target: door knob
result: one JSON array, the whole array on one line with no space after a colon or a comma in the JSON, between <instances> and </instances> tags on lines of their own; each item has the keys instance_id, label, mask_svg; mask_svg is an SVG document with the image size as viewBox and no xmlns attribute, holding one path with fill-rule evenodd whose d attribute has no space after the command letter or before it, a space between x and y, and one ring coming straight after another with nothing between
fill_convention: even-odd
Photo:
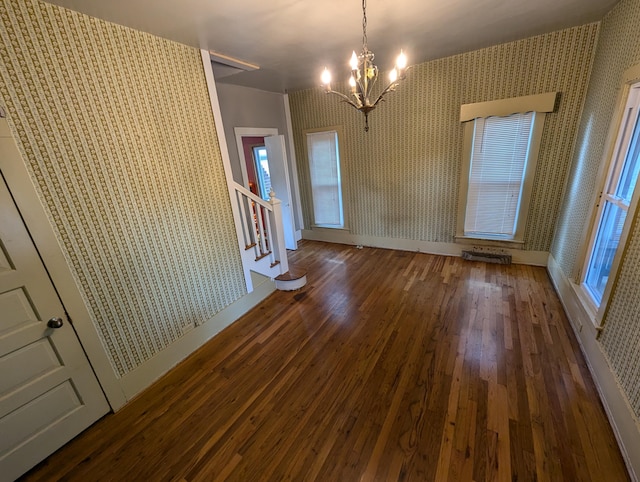
<instances>
[{"instance_id":1,"label":"door knob","mask_svg":"<svg viewBox=\"0 0 640 482\"><path fill-rule=\"evenodd\" d=\"M56 329L59 328L63 326L63 322L62 318L58 317L55 317L48 320L47 325L50 328Z\"/></svg>"}]
</instances>

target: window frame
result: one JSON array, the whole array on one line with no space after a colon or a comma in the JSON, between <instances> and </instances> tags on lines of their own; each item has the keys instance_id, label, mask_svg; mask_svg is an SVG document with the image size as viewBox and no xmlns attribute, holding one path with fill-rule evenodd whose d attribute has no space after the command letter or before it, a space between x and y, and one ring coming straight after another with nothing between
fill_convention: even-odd
<instances>
[{"instance_id":1,"label":"window frame","mask_svg":"<svg viewBox=\"0 0 640 482\"><path fill-rule=\"evenodd\" d=\"M259 194L262 199L266 201L270 200L271 183L270 178L270 172L269 175L269 190L267 190L266 182L264 174L262 168L261 163L261 159L258 158L259 154L258 155L257 151L264 151L266 154L266 147L263 143L262 145L256 145L251 147L253 159L253 163L256 173L256 177L258 182L258 186ZM268 157L267 162L268 164Z\"/></svg>"},{"instance_id":2,"label":"window frame","mask_svg":"<svg viewBox=\"0 0 640 482\"><path fill-rule=\"evenodd\" d=\"M557 97L557 91L548 93L470 104L461 105L460 122L464 123L461 173L460 178L458 211L455 240L460 243L469 243L477 245L508 247L522 249L524 245L524 234L533 188L533 184L543 132L546 114L554 111ZM465 235L464 228L468 196L470 170L473 152L473 143L476 119L497 116L504 117L512 114L534 112L534 116L529 151L524 172L521 196L518 212L516 216L516 227L513 237L497 236L473 236Z\"/></svg>"},{"instance_id":3,"label":"window frame","mask_svg":"<svg viewBox=\"0 0 640 482\"><path fill-rule=\"evenodd\" d=\"M307 167L309 175L308 180L309 197L311 224L312 229L316 228L349 231L347 213L346 178L343 166L344 157L343 134L342 126L329 126L302 130L304 149L307 161ZM311 161L309 155L308 134L328 133L335 132L337 140L338 158L338 168L340 183L341 209L342 207L342 226L316 223L311 174Z\"/></svg>"},{"instance_id":4,"label":"window frame","mask_svg":"<svg viewBox=\"0 0 640 482\"><path fill-rule=\"evenodd\" d=\"M628 245L628 236L635 222L640 193L640 188L635 189L627 208L625 221L612 262L608 279L599 306L595 301L589 289L585 285L585 281L603 211L605 203L606 191L610 189L612 182L622 170L626 156L626 151L621 163L619 156L622 139L619 134L623 123L627 117L628 104L632 89L640 87L640 64L628 69L623 76L623 84L619 94L607 137L598 175L598 186L594 196L590 217L583 233L583 243L578 260L581 264L576 278L574 287L583 306L589 315L595 327L599 331L603 330L610 299L618 280L620 264Z\"/></svg>"}]
</instances>

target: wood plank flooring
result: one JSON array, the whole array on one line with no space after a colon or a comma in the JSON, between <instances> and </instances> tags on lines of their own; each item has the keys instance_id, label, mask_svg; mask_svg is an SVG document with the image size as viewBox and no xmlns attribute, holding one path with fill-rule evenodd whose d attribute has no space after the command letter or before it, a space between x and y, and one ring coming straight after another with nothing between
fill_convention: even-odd
<instances>
[{"instance_id":1,"label":"wood plank flooring","mask_svg":"<svg viewBox=\"0 0 640 482\"><path fill-rule=\"evenodd\" d=\"M309 284L298 292L277 292L190 357L119 412L107 416L29 473L23 480L232 481L584 481L613 482L630 480L582 355L544 269L520 265L506 266L465 261L459 258L304 241L290 262L308 269Z\"/></svg>"}]
</instances>

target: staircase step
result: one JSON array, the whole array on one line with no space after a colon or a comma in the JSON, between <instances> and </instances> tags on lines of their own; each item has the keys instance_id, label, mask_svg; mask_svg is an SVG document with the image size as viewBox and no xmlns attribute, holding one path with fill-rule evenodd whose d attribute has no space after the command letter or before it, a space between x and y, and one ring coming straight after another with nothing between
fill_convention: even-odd
<instances>
[{"instance_id":1,"label":"staircase step","mask_svg":"<svg viewBox=\"0 0 640 482\"><path fill-rule=\"evenodd\" d=\"M276 277L275 279L276 289L284 291L291 291L300 289L305 286L307 281L306 277L307 273L306 269L290 266L288 271Z\"/></svg>"},{"instance_id":2,"label":"staircase step","mask_svg":"<svg viewBox=\"0 0 640 482\"><path fill-rule=\"evenodd\" d=\"M270 255L271 253L271 251L266 252L261 254L262 255L256 256L255 261L259 261L259 260L264 258Z\"/></svg>"}]
</instances>

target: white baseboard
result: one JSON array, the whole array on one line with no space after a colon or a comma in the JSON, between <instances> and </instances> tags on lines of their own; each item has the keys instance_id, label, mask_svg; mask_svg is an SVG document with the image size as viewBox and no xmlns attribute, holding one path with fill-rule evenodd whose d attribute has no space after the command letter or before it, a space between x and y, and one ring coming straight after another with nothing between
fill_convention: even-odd
<instances>
[{"instance_id":1,"label":"white baseboard","mask_svg":"<svg viewBox=\"0 0 640 482\"><path fill-rule=\"evenodd\" d=\"M462 250L472 249L472 245L464 244L433 242L396 238L356 235L344 230L339 230L324 228L316 228L312 230L303 230L302 235L304 239L353 245L418 252L449 256L461 256ZM540 266L546 266L549 253L545 251L529 251L505 248L501 248L500 251L511 255L513 263Z\"/></svg>"},{"instance_id":2,"label":"white baseboard","mask_svg":"<svg viewBox=\"0 0 640 482\"><path fill-rule=\"evenodd\" d=\"M571 324L589 368L609 420L614 432L632 480L638 482L640 473L640 423L636 419L632 409L622 389L618 384L600 344L596 338L596 329L587 312L578 298L572 283L566 276L553 257L549 255L547 270Z\"/></svg>"},{"instance_id":3,"label":"white baseboard","mask_svg":"<svg viewBox=\"0 0 640 482\"><path fill-rule=\"evenodd\" d=\"M258 304L275 291L275 283L268 278L252 272L253 292L249 293L221 311L204 323L185 334L168 347L120 379L121 386L127 400L128 401L145 389L176 365L187 357L218 333L231 324ZM122 407L114 407L115 410Z\"/></svg>"}]
</instances>

